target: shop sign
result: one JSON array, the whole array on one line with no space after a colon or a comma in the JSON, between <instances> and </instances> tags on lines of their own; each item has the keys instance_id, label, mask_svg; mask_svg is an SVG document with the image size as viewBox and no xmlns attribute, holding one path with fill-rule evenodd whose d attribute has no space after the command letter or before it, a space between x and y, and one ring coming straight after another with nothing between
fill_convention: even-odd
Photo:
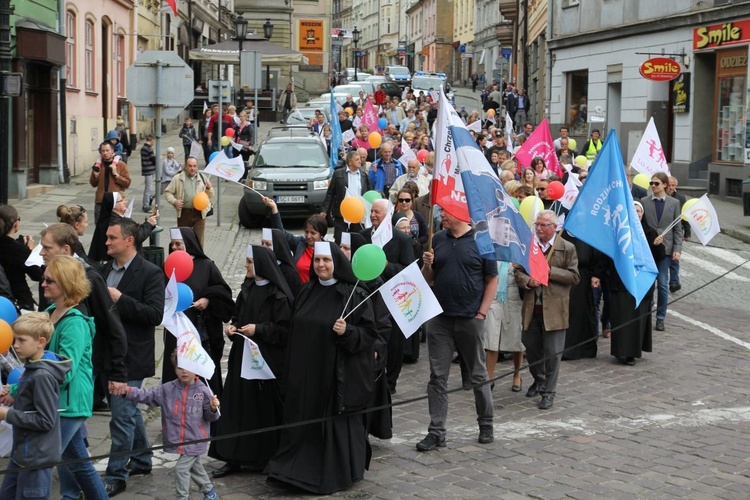
<instances>
[{"instance_id":1,"label":"shop sign","mask_svg":"<svg viewBox=\"0 0 750 500\"><path fill-rule=\"evenodd\" d=\"M664 57L657 57L648 60L641 64L639 69L642 76L647 79L660 82L673 80L679 76L681 72L680 64L671 59Z\"/></svg>"},{"instance_id":2,"label":"shop sign","mask_svg":"<svg viewBox=\"0 0 750 500\"><path fill-rule=\"evenodd\" d=\"M321 20L298 20L298 44L299 50L308 60L308 65L299 67L303 71L322 71L324 60L324 22Z\"/></svg>"},{"instance_id":3,"label":"shop sign","mask_svg":"<svg viewBox=\"0 0 750 500\"><path fill-rule=\"evenodd\" d=\"M745 44L750 42L750 20L739 21L726 23L700 27L695 29L693 33L693 49L696 50L722 47L730 45Z\"/></svg>"},{"instance_id":4,"label":"shop sign","mask_svg":"<svg viewBox=\"0 0 750 500\"><path fill-rule=\"evenodd\" d=\"M682 73L679 77L672 82L673 105L672 109L673 113L688 113L690 109L691 76L691 73Z\"/></svg>"}]
</instances>

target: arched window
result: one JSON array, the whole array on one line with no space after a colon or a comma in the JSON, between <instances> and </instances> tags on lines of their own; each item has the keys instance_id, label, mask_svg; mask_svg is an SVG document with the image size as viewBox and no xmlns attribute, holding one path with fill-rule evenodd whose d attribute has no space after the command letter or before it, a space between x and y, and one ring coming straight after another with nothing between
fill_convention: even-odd
<instances>
[{"instance_id":1,"label":"arched window","mask_svg":"<svg viewBox=\"0 0 750 500\"><path fill-rule=\"evenodd\" d=\"M76 16L75 12L68 10L66 13L66 32L67 37L66 46L66 85L70 87L76 87L77 79L76 54L75 46L76 36Z\"/></svg>"},{"instance_id":2,"label":"arched window","mask_svg":"<svg viewBox=\"0 0 750 500\"><path fill-rule=\"evenodd\" d=\"M94 53L95 43L95 30L93 21L87 19L85 25L85 87L87 91L95 91L94 82L95 75L94 73L95 57Z\"/></svg>"}]
</instances>

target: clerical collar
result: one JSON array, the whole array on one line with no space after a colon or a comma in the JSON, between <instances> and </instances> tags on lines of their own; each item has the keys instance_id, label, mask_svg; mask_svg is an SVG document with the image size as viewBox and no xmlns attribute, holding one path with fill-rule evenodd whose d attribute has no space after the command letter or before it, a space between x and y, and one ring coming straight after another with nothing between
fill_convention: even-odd
<instances>
[{"instance_id":1,"label":"clerical collar","mask_svg":"<svg viewBox=\"0 0 750 500\"><path fill-rule=\"evenodd\" d=\"M331 286L337 283L339 279L333 278L327 280L323 280L319 278L318 279L318 280L321 285L326 287Z\"/></svg>"},{"instance_id":2,"label":"clerical collar","mask_svg":"<svg viewBox=\"0 0 750 500\"><path fill-rule=\"evenodd\" d=\"M256 286L264 286L270 283L271 282L267 279L262 279L260 280L256 279L255 282Z\"/></svg>"}]
</instances>

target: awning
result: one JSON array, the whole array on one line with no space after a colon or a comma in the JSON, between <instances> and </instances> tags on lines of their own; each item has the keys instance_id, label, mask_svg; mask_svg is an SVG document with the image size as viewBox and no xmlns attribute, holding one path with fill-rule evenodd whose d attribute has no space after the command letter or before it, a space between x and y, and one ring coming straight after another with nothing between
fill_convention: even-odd
<instances>
[{"instance_id":1,"label":"awning","mask_svg":"<svg viewBox=\"0 0 750 500\"><path fill-rule=\"evenodd\" d=\"M260 51L262 55L262 65L303 65L308 64L308 60L302 53L292 50L271 42L260 36L254 35L247 35L243 43L243 51ZM191 50L189 54L189 59L217 64L239 64L239 40L227 40L219 43Z\"/></svg>"}]
</instances>

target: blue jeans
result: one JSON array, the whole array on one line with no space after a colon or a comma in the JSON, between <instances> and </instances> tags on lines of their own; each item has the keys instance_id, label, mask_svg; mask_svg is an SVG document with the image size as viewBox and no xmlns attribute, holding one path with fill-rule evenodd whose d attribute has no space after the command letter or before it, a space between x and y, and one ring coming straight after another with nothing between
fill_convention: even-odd
<instances>
[{"instance_id":1,"label":"blue jeans","mask_svg":"<svg viewBox=\"0 0 750 500\"><path fill-rule=\"evenodd\" d=\"M669 272L669 284L672 285L680 284L679 272L680 270L680 260L672 260L670 265Z\"/></svg>"},{"instance_id":2,"label":"blue jeans","mask_svg":"<svg viewBox=\"0 0 750 500\"><path fill-rule=\"evenodd\" d=\"M656 316L657 320L664 320L666 316L669 290L668 291L669 271L672 260L671 255L657 262L657 268L659 273L657 277L657 311Z\"/></svg>"},{"instance_id":3,"label":"blue jeans","mask_svg":"<svg viewBox=\"0 0 750 500\"><path fill-rule=\"evenodd\" d=\"M60 480L60 490L63 500L71 500L78 499L81 491L83 491L87 499L104 499L108 498L104 485L99 475L94 468L91 461L57 467ZM61 424L61 435L62 461L89 457L83 438L82 428L86 418L81 416L74 418L60 418Z\"/></svg>"},{"instance_id":4,"label":"blue jeans","mask_svg":"<svg viewBox=\"0 0 750 500\"><path fill-rule=\"evenodd\" d=\"M51 494L52 471L52 467L34 470L23 470L10 458L0 490L0 498L5 499L29 499L50 498Z\"/></svg>"},{"instance_id":5,"label":"blue jeans","mask_svg":"<svg viewBox=\"0 0 750 500\"><path fill-rule=\"evenodd\" d=\"M120 396L109 395L109 403L111 411L110 432L112 442L110 453L125 452L133 450L149 448L150 446L141 413L136 404ZM108 484L117 481L126 480L128 476L127 467L129 460L134 468L149 470L153 467L151 461L153 455L152 450L132 455L123 455L110 457L104 478ZM142 380L128 381L128 386L141 388Z\"/></svg>"}]
</instances>

